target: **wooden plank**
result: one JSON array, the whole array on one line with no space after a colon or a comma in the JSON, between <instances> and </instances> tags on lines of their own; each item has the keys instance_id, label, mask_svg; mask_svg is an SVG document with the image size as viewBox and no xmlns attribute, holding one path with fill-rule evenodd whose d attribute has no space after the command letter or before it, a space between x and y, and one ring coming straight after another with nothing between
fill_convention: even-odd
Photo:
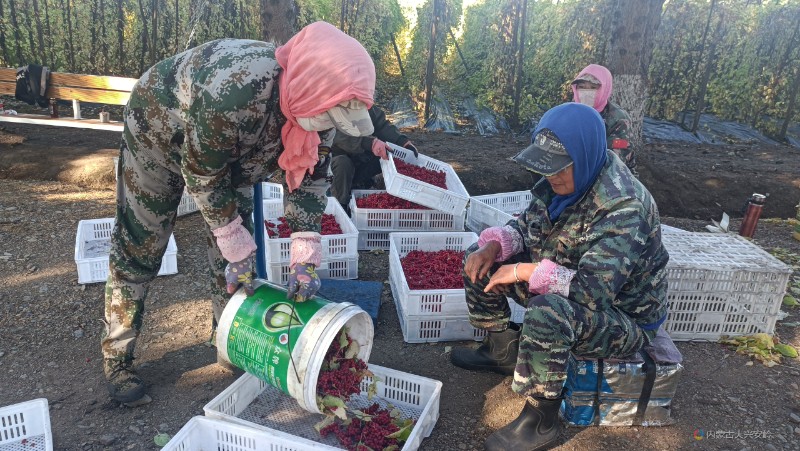
<instances>
[{"instance_id":1,"label":"wooden plank","mask_svg":"<svg viewBox=\"0 0 800 451\"><path fill-rule=\"evenodd\" d=\"M107 90L130 92L138 79L109 76L101 76L77 74L53 72L50 78L50 86L66 87L89 88Z\"/></svg>"},{"instance_id":2,"label":"wooden plank","mask_svg":"<svg viewBox=\"0 0 800 451\"><path fill-rule=\"evenodd\" d=\"M16 76L16 69L6 68L0 68L0 81L5 82L9 82L7 81L14 82L15 84Z\"/></svg>"},{"instance_id":3,"label":"wooden plank","mask_svg":"<svg viewBox=\"0 0 800 451\"><path fill-rule=\"evenodd\" d=\"M123 130L123 124L120 122L114 122L104 123L94 119L82 119L78 120L70 118L49 118L48 116L24 114L25 115L0 115L0 122L4 122L45 125L102 130L120 132Z\"/></svg>"},{"instance_id":4,"label":"wooden plank","mask_svg":"<svg viewBox=\"0 0 800 451\"><path fill-rule=\"evenodd\" d=\"M16 81L9 82L9 81L0 80L0 95L7 95L14 96L16 88Z\"/></svg>"},{"instance_id":5,"label":"wooden plank","mask_svg":"<svg viewBox=\"0 0 800 451\"><path fill-rule=\"evenodd\" d=\"M106 91L102 90L64 87L52 86L51 84L46 93L46 97L64 100L78 100L82 102L87 102L114 105L125 105L130 97L130 92L112 91Z\"/></svg>"}]
</instances>

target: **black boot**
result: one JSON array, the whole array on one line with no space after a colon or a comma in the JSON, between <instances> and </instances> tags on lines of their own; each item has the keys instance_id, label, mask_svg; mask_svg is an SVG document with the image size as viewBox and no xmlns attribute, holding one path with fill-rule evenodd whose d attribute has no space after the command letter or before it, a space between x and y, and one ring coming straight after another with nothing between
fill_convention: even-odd
<instances>
[{"instance_id":1,"label":"black boot","mask_svg":"<svg viewBox=\"0 0 800 451\"><path fill-rule=\"evenodd\" d=\"M451 362L455 365L462 368L479 371L490 371L505 375L513 375L516 364L519 344L520 330L511 328L515 325L501 332L490 332L477 349L467 348L454 348L451 354Z\"/></svg>"},{"instance_id":2,"label":"black boot","mask_svg":"<svg viewBox=\"0 0 800 451\"><path fill-rule=\"evenodd\" d=\"M538 451L550 449L558 443L562 427L559 417L559 410L563 398L549 399L528 397L522 411L516 419L490 436L485 443L485 450L490 451Z\"/></svg>"}]
</instances>

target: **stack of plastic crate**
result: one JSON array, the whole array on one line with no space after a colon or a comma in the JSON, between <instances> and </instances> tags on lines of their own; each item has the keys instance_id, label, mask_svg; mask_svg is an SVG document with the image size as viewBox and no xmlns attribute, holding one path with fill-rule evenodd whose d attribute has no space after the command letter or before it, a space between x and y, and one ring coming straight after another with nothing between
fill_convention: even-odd
<instances>
[{"instance_id":1,"label":"stack of plastic crate","mask_svg":"<svg viewBox=\"0 0 800 451\"><path fill-rule=\"evenodd\" d=\"M431 209L379 209L358 207L357 200L370 195L387 192L381 190L354 190L349 205L353 222L359 231L358 250L367 250L378 249L389 250L389 232L429 232L464 231L464 216Z\"/></svg>"},{"instance_id":2,"label":"stack of plastic crate","mask_svg":"<svg viewBox=\"0 0 800 451\"><path fill-rule=\"evenodd\" d=\"M344 448L332 434L323 438L314 427L324 418L319 414L313 414L301 408L297 401L276 388L250 374L244 374L225 390L204 406L205 417L195 417L180 430L162 450L226 449L243 451L282 450L308 451L315 450L340 450ZM351 397L347 404L350 409L363 409L377 402L382 408L392 409L404 418L416 420L402 451L413 451L419 448L424 438L430 435L438 419L442 382L376 365L369 364L369 370L375 375L361 382L361 393ZM369 388L374 378L377 391L371 395Z\"/></svg>"},{"instance_id":3,"label":"stack of plastic crate","mask_svg":"<svg viewBox=\"0 0 800 451\"><path fill-rule=\"evenodd\" d=\"M358 231L339 203L334 198L328 197L325 213L333 215L344 233L331 235L322 235L321 239L322 251L322 260L320 266L316 269L318 274L321 278L342 279L358 279ZM263 247L265 254L267 276L268 280L284 285L288 283L291 238L270 237L265 229ZM264 220L277 224L279 218L284 216L283 198L266 198L266 194L262 204ZM266 227L262 224L257 226Z\"/></svg>"},{"instance_id":4,"label":"stack of plastic crate","mask_svg":"<svg viewBox=\"0 0 800 451\"><path fill-rule=\"evenodd\" d=\"M0 408L0 451L39 450L52 451L54 446L49 413L48 402L45 397L36 399Z\"/></svg>"},{"instance_id":5,"label":"stack of plastic crate","mask_svg":"<svg viewBox=\"0 0 800 451\"><path fill-rule=\"evenodd\" d=\"M698 340L718 341L721 337L760 333L773 334L792 269L753 243L737 235L716 233L679 232L664 230L662 234L663 243L671 257L667 266L669 286L668 296L669 312L665 328L675 341Z\"/></svg>"},{"instance_id":6,"label":"stack of plastic crate","mask_svg":"<svg viewBox=\"0 0 800 451\"><path fill-rule=\"evenodd\" d=\"M111 236L115 222L115 218L104 218L100 219L81 220L78 225L76 237L74 256L78 272L78 283L83 284L99 282L105 282L109 272L109 258L111 247ZM166 251L162 259L162 263L157 275L168 275L177 273L177 247L173 234L169 239Z\"/></svg>"},{"instance_id":7,"label":"stack of plastic crate","mask_svg":"<svg viewBox=\"0 0 800 451\"><path fill-rule=\"evenodd\" d=\"M480 340L486 335L485 331L475 328L470 324L464 289L440 289L412 290L409 286L400 260L413 250L432 251L446 250L463 251L478 241L478 236L471 232L432 232L428 233L390 233L389 281L405 341L411 343L433 342L463 340ZM518 323L522 321L526 309L509 299L511 310L511 320ZM453 268L460 272L461 268Z\"/></svg>"},{"instance_id":8,"label":"stack of plastic crate","mask_svg":"<svg viewBox=\"0 0 800 451\"><path fill-rule=\"evenodd\" d=\"M515 214L519 214L528 207L532 199L532 191L517 191L511 192L494 194L471 197L467 211L466 222L467 228L472 231L478 233L489 227L496 226L503 226L509 221L513 219Z\"/></svg>"}]
</instances>

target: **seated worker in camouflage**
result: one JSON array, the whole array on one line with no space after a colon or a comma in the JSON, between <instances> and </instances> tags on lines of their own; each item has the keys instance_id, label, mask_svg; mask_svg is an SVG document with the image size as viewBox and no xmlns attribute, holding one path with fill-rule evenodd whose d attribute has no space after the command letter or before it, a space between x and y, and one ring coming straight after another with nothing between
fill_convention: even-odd
<instances>
[{"instance_id":1,"label":"seated worker in camouflage","mask_svg":"<svg viewBox=\"0 0 800 451\"><path fill-rule=\"evenodd\" d=\"M370 189L374 186L373 177L381 173L380 159L388 159L387 153L389 149L385 141L409 149L418 157L418 151L412 142L387 120L385 114L376 105L368 110L374 129L373 135L369 137L354 137L339 133L335 136L331 150L332 154L331 168L333 173L333 180L331 186L331 193L349 214L349 203L352 189Z\"/></svg>"},{"instance_id":2,"label":"seated worker in camouflage","mask_svg":"<svg viewBox=\"0 0 800 451\"><path fill-rule=\"evenodd\" d=\"M612 75L606 67L595 64L590 64L580 72L571 84L574 102L581 103L592 107L599 112L605 124L607 145L619 156L634 176L638 176L636 168L635 150L632 146L630 139L631 119L627 112L609 100L612 93Z\"/></svg>"},{"instance_id":3,"label":"seated worker in camouflage","mask_svg":"<svg viewBox=\"0 0 800 451\"><path fill-rule=\"evenodd\" d=\"M324 21L309 25L282 46L251 40L225 39L213 41L161 61L148 70L134 86L124 114L124 128L118 168L116 220L112 235L110 270L105 292L105 328L101 345L108 388L113 399L129 405L147 401L144 384L132 367L135 344L142 325L147 283L156 276L172 232L184 185L203 215L210 268L208 280L214 318L217 322L230 295L243 285L247 293L252 292L253 255L257 247L252 236L253 186L275 173L284 175L285 217L295 233L291 236L289 296L300 302L313 295L321 284L315 270L321 259L320 230L326 199L329 146L336 131L357 136L368 136L374 131L367 110L373 103L375 76L374 64L361 44Z\"/></svg>"},{"instance_id":4,"label":"seated worker in camouflage","mask_svg":"<svg viewBox=\"0 0 800 451\"><path fill-rule=\"evenodd\" d=\"M528 398L519 417L487 438L486 450L541 450L556 445L561 428L559 413L569 353L592 358L627 357L652 341L667 312L666 249L662 246L659 215L653 197L612 152L607 150L602 119L594 109L575 103L567 103L548 110L541 119L534 134L533 143L514 158L524 168L543 176L532 189L533 200L521 215L504 226L488 228L481 233L478 243L467 249L463 273L471 325L489 332L479 348L459 348L452 350L451 363L462 368L513 375L512 389ZM526 308L523 325L511 323L507 295Z\"/></svg>"}]
</instances>

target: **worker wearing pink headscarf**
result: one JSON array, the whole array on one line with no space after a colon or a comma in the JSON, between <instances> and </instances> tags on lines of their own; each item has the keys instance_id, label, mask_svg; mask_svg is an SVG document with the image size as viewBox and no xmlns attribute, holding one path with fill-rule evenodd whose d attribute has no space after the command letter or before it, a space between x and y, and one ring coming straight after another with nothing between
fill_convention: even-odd
<instances>
[{"instance_id":1,"label":"worker wearing pink headscarf","mask_svg":"<svg viewBox=\"0 0 800 451\"><path fill-rule=\"evenodd\" d=\"M253 186L274 174L284 174L284 216L292 230L287 295L300 302L315 294L321 284L315 268L321 264L320 225L325 208L330 148L335 132L356 136L370 136L374 129L367 109L374 103L375 71L372 60L361 44L326 22L316 22L303 29L282 46L253 40L225 39L209 42L161 61L148 70L135 85L124 114L124 128L118 168L117 207L105 296L105 331L101 342L107 385L112 398L124 404L140 403L145 397L145 386L132 367L135 345L142 323L148 283L156 276L173 229L184 189L194 199L204 219L210 267L209 292L215 322L219 319L230 295L242 285L248 294L253 292L253 260L256 244L252 236Z\"/></svg>"},{"instance_id":2,"label":"worker wearing pink headscarf","mask_svg":"<svg viewBox=\"0 0 800 451\"><path fill-rule=\"evenodd\" d=\"M607 142L609 147L625 164L636 177L636 167L635 152L630 139L631 118L628 113L610 100L612 94L613 82L611 73L606 67L595 64L589 64L575 78L571 84L574 102L581 103L594 108L603 118L606 128Z\"/></svg>"}]
</instances>

